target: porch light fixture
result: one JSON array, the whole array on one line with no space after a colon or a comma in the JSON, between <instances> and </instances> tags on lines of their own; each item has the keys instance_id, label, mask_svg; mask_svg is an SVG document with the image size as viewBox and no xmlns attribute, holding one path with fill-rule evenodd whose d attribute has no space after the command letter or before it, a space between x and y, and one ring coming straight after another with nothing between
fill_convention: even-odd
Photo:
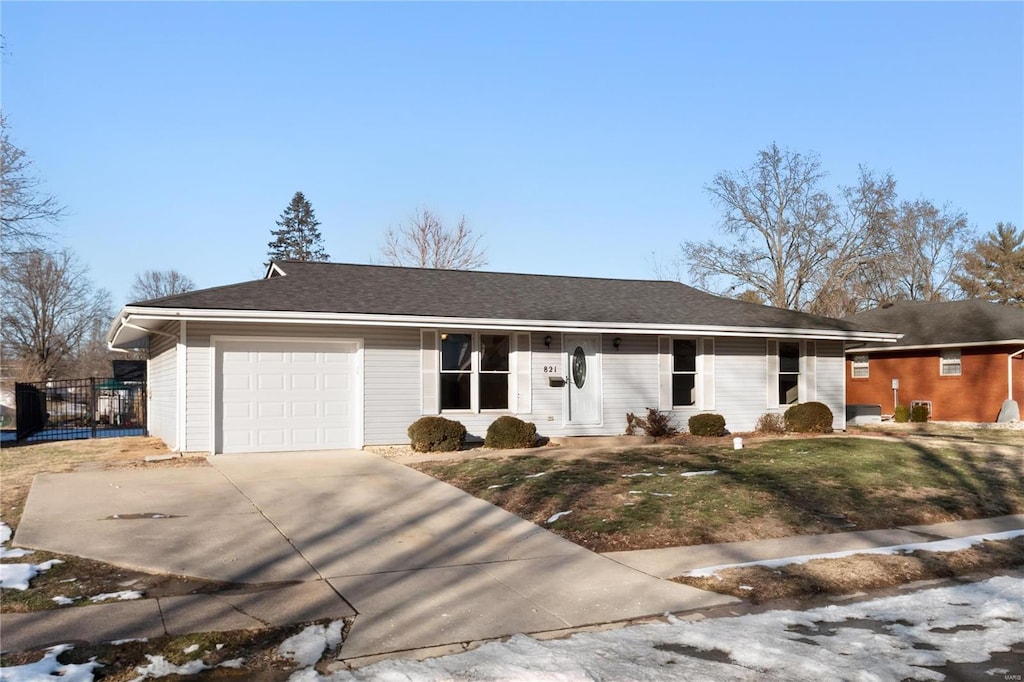
<instances>
[{"instance_id":1,"label":"porch light fixture","mask_svg":"<svg viewBox=\"0 0 1024 682\"><path fill-rule=\"evenodd\" d=\"M546 335L543 340L544 344L546 348L550 348L550 347L552 340L552 336L550 335Z\"/></svg>"},{"instance_id":2,"label":"porch light fixture","mask_svg":"<svg viewBox=\"0 0 1024 682\"><path fill-rule=\"evenodd\" d=\"M618 351L621 344L621 338L619 337L615 337L612 342L614 347L616 351Z\"/></svg>"}]
</instances>

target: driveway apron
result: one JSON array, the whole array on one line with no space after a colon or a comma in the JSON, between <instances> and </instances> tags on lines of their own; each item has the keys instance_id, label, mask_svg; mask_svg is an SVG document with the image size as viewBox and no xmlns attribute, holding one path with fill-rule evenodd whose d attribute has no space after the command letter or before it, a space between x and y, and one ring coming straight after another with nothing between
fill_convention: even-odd
<instances>
[{"instance_id":1,"label":"driveway apron","mask_svg":"<svg viewBox=\"0 0 1024 682\"><path fill-rule=\"evenodd\" d=\"M526 633L541 632L701 608L736 601L728 597L661 580L586 550L497 507L407 467L362 451L221 455L209 458L215 468L39 476L16 539L20 543L139 567L238 582L325 580L354 607L358 614L340 655L349 658ZM118 512L159 512L173 518L107 519ZM59 504L60 495L78 489L76 503ZM61 513L68 531L53 529ZM80 476L93 477L83 487Z\"/></svg>"}]
</instances>

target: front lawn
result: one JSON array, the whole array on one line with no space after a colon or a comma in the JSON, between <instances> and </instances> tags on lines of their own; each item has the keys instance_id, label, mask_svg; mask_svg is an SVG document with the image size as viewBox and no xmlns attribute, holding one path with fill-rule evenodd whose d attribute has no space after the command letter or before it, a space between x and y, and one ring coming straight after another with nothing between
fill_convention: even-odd
<instances>
[{"instance_id":1,"label":"front lawn","mask_svg":"<svg viewBox=\"0 0 1024 682\"><path fill-rule=\"evenodd\" d=\"M877 529L1024 512L1024 448L959 441L892 440L847 436L812 438L777 438L731 450L731 439L709 444L705 441L585 455L578 459L547 457L542 449L528 456L420 463L416 468L547 528L582 546L600 552L737 541L839 531ZM549 523L552 515L572 511Z\"/></svg>"}]
</instances>

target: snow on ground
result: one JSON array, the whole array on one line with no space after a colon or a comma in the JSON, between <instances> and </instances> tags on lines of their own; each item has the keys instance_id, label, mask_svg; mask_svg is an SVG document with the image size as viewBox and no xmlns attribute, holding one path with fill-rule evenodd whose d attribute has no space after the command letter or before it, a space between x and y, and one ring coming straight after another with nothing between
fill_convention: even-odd
<instances>
[{"instance_id":1,"label":"snow on ground","mask_svg":"<svg viewBox=\"0 0 1024 682\"><path fill-rule=\"evenodd\" d=\"M679 475L685 477L690 477L704 475L714 475L718 473L718 470L701 470L699 471L684 472Z\"/></svg>"},{"instance_id":2,"label":"snow on ground","mask_svg":"<svg viewBox=\"0 0 1024 682\"><path fill-rule=\"evenodd\" d=\"M142 598L143 595L141 591L128 590L111 593L105 593L89 597L89 601L95 603L114 600L121 601L133 600Z\"/></svg>"},{"instance_id":3,"label":"snow on ground","mask_svg":"<svg viewBox=\"0 0 1024 682\"><path fill-rule=\"evenodd\" d=\"M193 675L211 668L200 659L195 659L178 666L168 661L162 656L155 656L146 654L146 658L151 662L145 666L138 666L135 671L141 674L131 682L140 682L145 679L163 677L174 674L179 675Z\"/></svg>"},{"instance_id":4,"label":"snow on ground","mask_svg":"<svg viewBox=\"0 0 1024 682\"><path fill-rule=\"evenodd\" d=\"M946 540L906 544L875 548L847 550L835 552L728 564L724 564L696 569L682 575L692 577L708 577L727 569L760 566L775 568L786 565L801 564L817 559L836 559L861 554L883 554L911 553L919 550L933 552L953 552L962 550L985 541L1007 540L1024 535L1024 530L1012 530L1003 532L984 534Z\"/></svg>"},{"instance_id":5,"label":"snow on ground","mask_svg":"<svg viewBox=\"0 0 1024 682\"><path fill-rule=\"evenodd\" d=\"M386 682L451 679L556 681L599 680L778 680L818 682L823 679L868 680L908 679L941 681L943 674L930 668L952 663L982 662L1024 640L1024 601L1019 578L998 577L982 582L937 588L852 604L834 605L809 611L773 611L736 617L686 621L669 617L670 622L635 626L595 633L581 633L566 639L539 641L519 634L507 641L488 643L470 652L420 661L384 661L353 671L341 671L324 678L310 668L294 675L292 680L379 680Z\"/></svg>"},{"instance_id":6,"label":"snow on ground","mask_svg":"<svg viewBox=\"0 0 1024 682\"><path fill-rule=\"evenodd\" d=\"M294 661L304 667L312 666L319 661L326 649L335 650L341 644L344 621L339 620L326 625L310 625L297 634L283 641L278 648L278 655Z\"/></svg>"},{"instance_id":7,"label":"snow on ground","mask_svg":"<svg viewBox=\"0 0 1024 682\"><path fill-rule=\"evenodd\" d=\"M574 513L570 510L566 511L561 511L556 513L552 515L547 519L545 523L548 524L554 523L556 521L565 516Z\"/></svg>"},{"instance_id":8,"label":"snow on ground","mask_svg":"<svg viewBox=\"0 0 1024 682\"><path fill-rule=\"evenodd\" d=\"M0 682L38 682L42 680L48 680L59 679L66 682L90 682L94 679L93 670L101 665L92 658L89 663L79 664L61 664L57 662L58 655L74 647L69 644L63 644L49 648L42 659L36 662L24 665L0 668Z\"/></svg>"},{"instance_id":9,"label":"snow on ground","mask_svg":"<svg viewBox=\"0 0 1024 682\"><path fill-rule=\"evenodd\" d=\"M0 587L7 589L27 590L29 586L30 581L39 573L47 570L57 564L64 563L56 558L39 564L0 564Z\"/></svg>"}]
</instances>

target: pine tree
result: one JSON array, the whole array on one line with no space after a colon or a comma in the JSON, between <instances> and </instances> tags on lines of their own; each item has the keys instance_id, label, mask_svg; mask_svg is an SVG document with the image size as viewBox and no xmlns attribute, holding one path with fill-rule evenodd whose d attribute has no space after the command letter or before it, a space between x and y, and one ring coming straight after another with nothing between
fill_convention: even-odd
<instances>
[{"instance_id":1,"label":"pine tree","mask_svg":"<svg viewBox=\"0 0 1024 682\"><path fill-rule=\"evenodd\" d=\"M272 260L289 260L319 262L329 261L330 257L324 250L321 232L317 229L320 224L311 205L301 192L296 192L289 204L276 222L280 229L270 231L275 240L268 243L268 258Z\"/></svg>"},{"instance_id":2,"label":"pine tree","mask_svg":"<svg viewBox=\"0 0 1024 682\"><path fill-rule=\"evenodd\" d=\"M973 250L967 253L964 264L964 275L957 278L957 284L969 295L1009 305L1024 306L1024 229L1020 233L1013 224L999 222L994 229L976 242Z\"/></svg>"}]
</instances>

